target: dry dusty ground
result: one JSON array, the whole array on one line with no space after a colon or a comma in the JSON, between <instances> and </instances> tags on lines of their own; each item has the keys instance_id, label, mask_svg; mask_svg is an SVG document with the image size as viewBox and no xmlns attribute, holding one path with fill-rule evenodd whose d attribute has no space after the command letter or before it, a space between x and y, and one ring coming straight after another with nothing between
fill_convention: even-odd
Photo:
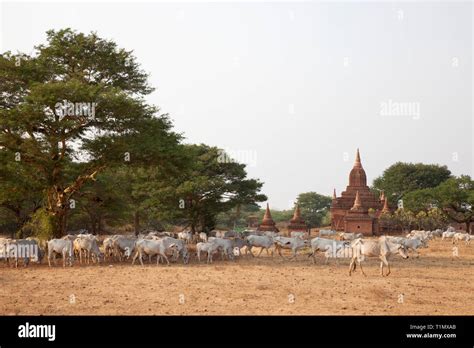
<instances>
[{"instance_id":1,"label":"dry dusty ground","mask_svg":"<svg viewBox=\"0 0 474 348\"><path fill-rule=\"evenodd\" d=\"M374 259L366 262L364 269L368 276L364 277L358 270L352 277L347 276L349 260L341 260L337 266L333 259L328 266L322 264L322 255L318 260L318 264L314 265L302 254L297 261L283 261L278 257L273 260L264 253L260 259L242 258L236 262L218 261L211 265L198 264L194 259L190 265L174 264L170 267L151 265L142 266L126 264L79 266L65 269L58 267L50 269L45 264L16 269L0 264L0 315L32 314L37 315L85 315L89 314L116 315L210 314L231 315L263 314L278 315L288 314L321 315L403 314L426 315L474 314L474 242L469 246L459 244L459 258L452 260L452 243L438 240L430 242L430 248L421 250L421 257L404 260L397 256L392 259L392 275L383 278L379 274L379 263ZM69 303L75 298L75 303Z\"/></svg>"}]
</instances>

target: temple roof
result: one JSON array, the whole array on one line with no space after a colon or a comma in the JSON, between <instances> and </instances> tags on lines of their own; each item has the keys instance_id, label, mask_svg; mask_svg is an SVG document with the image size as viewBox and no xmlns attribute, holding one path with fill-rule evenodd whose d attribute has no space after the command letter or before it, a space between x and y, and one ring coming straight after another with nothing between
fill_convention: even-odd
<instances>
[{"instance_id":1,"label":"temple roof","mask_svg":"<svg viewBox=\"0 0 474 348\"><path fill-rule=\"evenodd\" d=\"M290 221L288 228L289 231L299 230L300 231L305 231L308 227L305 222L302 218L301 216L301 212L298 204L296 204L296 205L293 217Z\"/></svg>"},{"instance_id":2,"label":"temple roof","mask_svg":"<svg viewBox=\"0 0 474 348\"><path fill-rule=\"evenodd\" d=\"M262 224L265 225L269 225L269 224L273 225L275 224L272 218L271 213L269 208L269 204L267 202L266 210L263 219Z\"/></svg>"},{"instance_id":3,"label":"temple roof","mask_svg":"<svg viewBox=\"0 0 474 348\"><path fill-rule=\"evenodd\" d=\"M293 217L290 221L292 222L290 223L304 223L304 222L301 217L301 212L298 204L296 204L296 205Z\"/></svg>"},{"instance_id":4,"label":"temple roof","mask_svg":"<svg viewBox=\"0 0 474 348\"><path fill-rule=\"evenodd\" d=\"M359 149L357 149L356 156L353 168L352 169L349 176L349 187L367 187L367 179L365 171L362 166L361 160L360 157Z\"/></svg>"},{"instance_id":5,"label":"temple roof","mask_svg":"<svg viewBox=\"0 0 474 348\"><path fill-rule=\"evenodd\" d=\"M278 228L276 228L275 223L272 218L269 207L269 204L267 203L266 211L265 212L262 222L257 229L257 230L264 231L273 231L278 232Z\"/></svg>"},{"instance_id":6,"label":"temple roof","mask_svg":"<svg viewBox=\"0 0 474 348\"><path fill-rule=\"evenodd\" d=\"M350 208L349 212L352 213L366 213L368 210L363 206L361 197L359 193L359 191L357 191L356 194L352 208Z\"/></svg>"},{"instance_id":7,"label":"temple roof","mask_svg":"<svg viewBox=\"0 0 474 348\"><path fill-rule=\"evenodd\" d=\"M351 209L351 210L355 210L360 208L361 206L361 202L360 198L359 191L357 191L355 198L354 204L352 208Z\"/></svg>"}]
</instances>

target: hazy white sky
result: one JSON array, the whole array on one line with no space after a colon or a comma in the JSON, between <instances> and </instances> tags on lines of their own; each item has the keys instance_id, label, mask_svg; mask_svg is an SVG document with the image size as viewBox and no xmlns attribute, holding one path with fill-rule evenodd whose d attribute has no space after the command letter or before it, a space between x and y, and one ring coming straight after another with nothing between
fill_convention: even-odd
<instances>
[{"instance_id":1,"label":"hazy white sky","mask_svg":"<svg viewBox=\"0 0 474 348\"><path fill-rule=\"evenodd\" d=\"M236 158L249 163L249 176L262 179L271 207L286 209L300 192L314 191L330 195L334 187L339 194L347 184L356 148L359 147L369 183L387 167L397 161L447 164L454 174L473 174L473 94L472 83L473 5L469 2L332 3L320 2L287 2L269 3L248 1L231 3L112 2L102 3L18 3L2 2L1 7L1 50L30 52L35 44L45 42L45 30L70 27L83 32L97 31L100 36L115 40L119 46L132 50L157 89L148 99L173 118L177 131L184 133L187 142L215 145L234 153Z\"/></svg>"}]
</instances>

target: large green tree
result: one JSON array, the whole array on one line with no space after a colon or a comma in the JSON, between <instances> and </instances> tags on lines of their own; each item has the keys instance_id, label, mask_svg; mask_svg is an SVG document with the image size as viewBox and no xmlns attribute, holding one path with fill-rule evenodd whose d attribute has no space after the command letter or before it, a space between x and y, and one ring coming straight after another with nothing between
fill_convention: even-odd
<instances>
[{"instance_id":1,"label":"large green tree","mask_svg":"<svg viewBox=\"0 0 474 348\"><path fill-rule=\"evenodd\" d=\"M396 205L398 200L403 197L408 193L416 190L435 187L451 177L451 173L447 167L434 164L412 163L407 163L397 162L385 170L382 175L376 178L373 183L373 189L381 191L383 190L391 205Z\"/></svg>"},{"instance_id":2,"label":"large green tree","mask_svg":"<svg viewBox=\"0 0 474 348\"><path fill-rule=\"evenodd\" d=\"M96 180L97 174L112 163L124 163L135 166L143 162L163 164L173 155L162 150L177 142L178 136L170 132L171 124L165 115L158 115L158 109L145 103L144 96L153 90L147 83L147 74L142 71L131 52L118 48L113 41L102 39L94 33L87 35L66 29L57 31L48 31L46 44L35 47L35 54L31 56L6 52L0 56L0 146L13 161L13 156L19 154L23 172L32 174L29 180L35 180L38 185L44 188L44 205L54 227L54 236L60 236L64 233L70 200L89 180ZM72 178L65 169L72 160L84 163ZM159 147L156 139L167 138Z\"/></svg>"},{"instance_id":3,"label":"large green tree","mask_svg":"<svg viewBox=\"0 0 474 348\"><path fill-rule=\"evenodd\" d=\"M330 207L332 201L331 197L322 195L315 192L308 192L299 194L297 198L297 202L300 208L302 217L304 218L306 223L312 228L313 227L320 226L322 221Z\"/></svg>"},{"instance_id":4,"label":"large green tree","mask_svg":"<svg viewBox=\"0 0 474 348\"><path fill-rule=\"evenodd\" d=\"M471 223L474 222L474 182L468 175L464 175L455 178L451 178L439 185L435 190L439 201L440 207L446 214L449 219L458 223L464 223L466 226L466 231L470 232Z\"/></svg>"},{"instance_id":5,"label":"large green tree","mask_svg":"<svg viewBox=\"0 0 474 348\"><path fill-rule=\"evenodd\" d=\"M428 212L435 207L441 209L449 220L454 222L466 224L466 230L470 232L470 226L474 219L474 182L468 175L463 175L459 177L452 177L443 182L435 188L423 189L413 191L405 195L404 200L404 206L409 209L417 213L424 212Z\"/></svg>"}]
</instances>

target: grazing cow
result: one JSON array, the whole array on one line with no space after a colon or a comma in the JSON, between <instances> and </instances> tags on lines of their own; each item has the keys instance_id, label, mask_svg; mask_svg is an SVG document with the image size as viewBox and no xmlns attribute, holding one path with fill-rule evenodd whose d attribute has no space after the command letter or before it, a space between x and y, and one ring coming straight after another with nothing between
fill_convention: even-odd
<instances>
[{"instance_id":1,"label":"grazing cow","mask_svg":"<svg viewBox=\"0 0 474 348\"><path fill-rule=\"evenodd\" d=\"M233 238L238 237L238 233L232 230L231 231L227 231L225 232L223 237L221 238Z\"/></svg>"},{"instance_id":2,"label":"grazing cow","mask_svg":"<svg viewBox=\"0 0 474 348\"><path fill-rule=\"evenodd\" d=\"M446 231L442 233L442 240L449 239L449 238L453 238L456 233L457 232L451 231Z\"/></svg>"},{"instance_id":3,"label":"grazing cow","mask_svg":"<svg viewBox=\"0 0 474 348\"><path fill-rule=\"evenodd\" d=\"M411 250L416 253L416 256L419 257L419 253L417 249L427 247L427 241L426 239L422 239L419 237L404 238L402 237L387 237L387 240L393 243L399 244L404 246L405 247L407 251Z\"/></svg>"},{"instance_id":4,"label":"grazing cow","mask_svg":"<svg viewBox=\"0 0 474 348\"><path fill-rule=\"evenodd\" d=\"M115 257L118 257L119 261L123 261L123 257L129 258L135 248L135 245L137 241L137 238L133 236L129 236L117 235L113 240L113 245L114 253Z\"/></svg>"},{"instance_id":5,"label":"grazing cow","mask_svg":"<svg viewBox=\"0 0 474 348\"><path fill-rule=\"evenodd\" d=\"M299 238L303 239L307 234L306 232L300 231L291 231L290 236L290 237L295 238Z\"/></svg>"},{"instance_id":6,"label":"grazing cow","mask_svg":"<svg viewBox=\"0 0 474 348\"><path fill-rule=\"evenodd\" d=\"M37 241L33 239L19 239L15 240L9 240L4 244L3 249L5 253L5 258L9 264L9 258L13 258L15 261L15 267L18 268L19 259L23 259L23 266L27 267L31 259L36 262L40 263L43 256L43 253L39 246Z\"/></svg>"},{"instance_id":7,"label":"grazing cow","mask_svg":"<svg viewBox=\"0 0 474 348\"><path fill-rule=\"evenodd\" d=\"M170 248L173 243L177 246L176 251L173 255L173 261L177 261L180 255L182 256L183 261L184 265L189 263L189 253L186 244L183 240L177 239L168 236L161 239L164 244L166 249Z\"/></svg>"},{"instance_id":8,"label":"grazing cow","mask_svg":"<svg viewBox=\"0 0 474 348\"><path fill-rule=\"evenodd\" d=\"M114 250L114 241L112 237L108 237L104 239L103 243L104 255L104 259L110 258L113 256Z\"/></svg>"},{"instance_id":9,"label":"grazing cow","mask_svg":"<svg viewBox=\"0 0 474 348\"><path fill-rule=\"evenodd\" d=\"M348 233L342 232L340 233L339 234L339 240L344 241L350 241L354 240L358 238L362 238L364 236L360 233Z\"/></svg>"},{"instance_id":10,"label":"grazing cow","mask_svg":"<svg viewBox=\"0 0 474 348\"><path fill-rule=\"evenodd\" d=\"M64 236L60 239L67 240L68 240L72 242L77 238L77 235L69 234L68 234Z\"/></svg>"},{"instance_id":11,"label":"grazing cow","mask_svg":"<svg viewBox=\"0 0 474 348\"><path fill-rule=\"evenodd\" d=\"M233 241L229 239L220 238L214 237L209 237L207 242L213 243L218 245L221 252L221 257L223 261L225 255L228 259L232 260L234 259L233 248Z\"/></svg>"},{"instance_id":12,"label":"grazing cow","mask_svg":"<svg viewBox=\"0 0 474 348\"><path fill-rule=\"evenodd\" d=\"M95 258L99 264L104 255L100 251L97 242L96 238L92 237L89 235L83 235L75 239L73 243L74 243L74 250L78 250L79 256L80 264L82 264L82 256L84 252L86 260L85 260L87 264L91 264L90 263L91 256Z\"/></svg>"},{"instance_id":13,"label":"grazing cow","mask_svg":"<svg viewBox=\"0 0 474 348\"><path fill-rule=\"evenodd\" d=\"M188 231L178 232L178 239L184 240L187 244L188 244L192 243L193 237L193 236L192 232Z\"/></svg>"},{"instance_id":14,"label":"grazing cow","mask_svg":"<svg viewBox=\"0 0 474 348\"><path fill-rule=\"evenodd\" d=\"M252 250L253 247L259 247L261 248L259 254L256 256L259 257L264 249L266 250L268 256L269 254L269 250L271 250L271 254L273 258L273 252L274 242L272 237L267 236L251 235L250 235L245 238L247 245L246 253L248 252L254 257Z\"/></svg>"},{"instance_id":15,"label":"grazing cow","mask_svg":"<svg viewBox=\"0 0 474 348\"><path fill-rule=\"evenodd\" d=\"M350 243L346 241L339 241L331 239L326 239L318 237L311 239L310 243L312 251L308 257L313 257L313 263L316 263L315 256L316 252L319 251L324 252L326 257L325 264L327 264L330 257L335 257L337 262L338 254L346 248L350 246Z\"/></svg>"},{"instance_id":16,"label":"grazing cow","mask_svg":"<svg viewBox=\"0 0 474 348\"><path fill-rule=\"evenodd\" d=\"M407 259L408 255L406 251L406 247L400 244L390 242L387 238L382 237L377 240L364 240L359 238L352 243L352 252L353 254L349 269L349 276L356 268L356 260L364 276L367 276L363 270L361 263L366 257L377 257L381 259L380 269L381 275L384 276L383 271L384 265L388 267L387 277L390 273L390 266L388 260L391 255L398 253L405 259Z\"/></svg>"},{"instance_id":17,"label":"grazing cow","mask_svg":"<svg viewBox=\"0 0 474 348\"><path fill-rule=\"evenodd\" d=\"M8 245L12 240L8 238L0 238L0 258L6 259L5 260L8 265Z\"/></svg>"},{"instance_id":18,"label":"grazing cow","mask_svg":"<svg viewBox=\"0 0 474 348\"><path fill-rule=\"evenodd\" d=\"M453 244L457 243L459 241L465 241L465 242L467 245L470 244L470 240L472 239L472 236L467 233L463 233L457 232L459 233L455 233L453 237Z\"/></svg>"},{"instance_id":19,"label":"grazing cow","mask_svg":"<svg viewBox=\"0 0 474 348\"><path fill-rule=\"evenodd\" d=\"M73 264L73 245L72 241L64 239L53 239L48 242L48 263L51 268L51 259L53 256L53 262L56 266L56 254L62 255L63 261L63 267L65 267L67 261L71 267Z\"/></svg>"},{"instance_id":20,"label":"grazing cow","mask_svg":"<svg viewBox=\"0 0 474 348\"><path fill-rule=\"evenodd\" d=\"M433 236L431 233L431 231L417 230L413 230L405 237L410 238L416 238L426 241L433 238Z\"/></svg>"},{"instance_id":21,"label":"grazing cow","mask_svg":"<svg viewBox=\"0 0 474 348\"><path fill-rule=\"evenodd\" d=\"M219 245L215 243L209 242L198 242L196 246L197 255L199 263L201 260L201 252L206 252L207 254L207 263L212 263L212 261L213 255L217 253L219 249Z\"/></svg>"},{"instance_id":22,"label":"grazing cow","mask_svg":"<svg viewBox=\"0 0 474 348\"><path fill-rule=\"evenodd\" d=\"M289 259L296 259L297 253L298 250L309 246L309 242L310 241L299 238L295 238L283 237L279 236L275 238L274 239L275 249L276 249L280 256L284 259L284 258L281 252L281 249L291 249L293 254L291 258Z\"/></svg>"},{"instance_id":23,"label":"grazing cow","mask_svg":"<svg viewBox=\"0 0 474 348\"><path fill-rule=\"evenodd\" d=\"M241 255L241 249L245 247L247 247L247 243L244 239L240 238L235 238L232 240L233 246L233 250L237 252L240 257Z\"/></svg>"},{"instance_id":24,"label":"grazing cow","mask_svg":"<svg viewBox=\"0 0 474 348\"><path fill-rule=\"evenodd\" d=\"M274 238L280 235L276 232L272 231L264 231L263 234L264 236L268 236L269 237Z\"/></svg>"},{"instance_id":25,"label":"grazing cow","mask_svg":"<svg viewBox=\"0 0 474 348\"><path fill-rule=\"evenodd\" d=\"M137 257L138 257L141 264L143 267L143 255L146 254L149 258L150 263L153 256L157 254L157 266L159 263L159 261L162 257L167 262L168 266L170 265L166 252L168 249L174 251L172 252L177 252L178 246L174 243L166 247L163 240L155 240L141 239L136 242L136 253L133 258L132 265L133 265Z\"/></svg>"},{"instance_id":26,"label":"grazing cow","mask_svg":"<svg viewBox=\"0 0 474 348\"><path fill-rule=\"evenodd\" d=\"M442 237L442 235L443 231L440 229L436 229L436 230L431 232L433 238L438 237Z\"/></svg>"},{"instance_id":27,"label":"grazing cow","mask_svg":"<svg viewBox=\"0 0 474 348\"><path fill-rule=\"evenodd\" d=\"M251 235L256 235L260 236L263 235L261 231L251 230L246 230L242 232L241 233L241 237L243 237L243 238L247 237Z\"/></svg>"},{"instance_id":28,"label":"grazing cow","mask_svg":"<svg viewBox=\"0 0 474 348\"><path fill-rule=\"evenodd\" d=\"M199 240L203 242L207 242L208 238L207 234L203 232L199 233Z\"/></svg>"},{"instance_id":29,"label":"grazing cow","mask_svg":"<svg viewBox=\"0 0 474 348\"><path fill-rule=\"evenodd\" d=\"M319 231L319 237L326 236L332 236L337 234L338 233L334 230L328 230L322 229L320 230Z\"/></svg>"}]
</instances>

